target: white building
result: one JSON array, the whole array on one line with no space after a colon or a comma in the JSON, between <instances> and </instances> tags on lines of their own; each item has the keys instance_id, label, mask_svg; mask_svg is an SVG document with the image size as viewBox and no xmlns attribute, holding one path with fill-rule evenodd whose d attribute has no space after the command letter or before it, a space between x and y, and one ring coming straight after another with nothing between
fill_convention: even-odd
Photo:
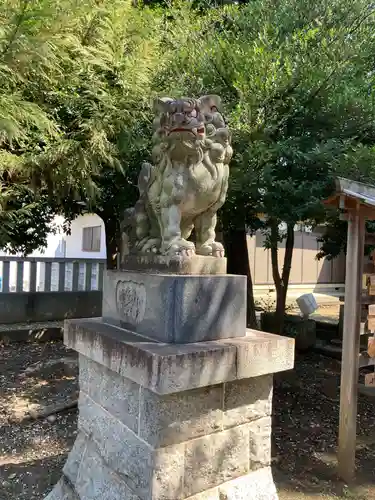
<instances>
[{"instance_id":1,"label":"white building","mask_svg":"<svg viewBox=\"0 0 375 500\"><path fill-rule=\"evenodd\" d=\"M52 231L47 237L47 245L45 249L35 251L27 257L64 258L73 259L96 260L106 259L106 247L104 223L98 215L94 214L86 214L78 217L71 224L71 229L70 234L63 233L61 230L55 234ZM10 291L15 290L17 278L17 262L11 262L10 267L9 277ZM51 291L58 290L58 286L59 266L57 262L52 264L51 277ZM72 287L73 267L73 263L67 263L65 269L65 289L70 291ZM44 290L45 268L44 264L38 264L37 269L37 290ZM91 289L98 289L98 264L94 263L91 269ZM25 292L29 289L30 263L25 262L23 272L24 277L23 282L23 288ZM86 267L83 261L79 266L79 289L84 289ZM54 221L54 225L62 228L63 217L56 217ZM4 252L0 252L0 257L10 256ZM0 277L3 275L1 269Z\"/></svg>"},{"instance_id":2,"label":"white building","mask_svg":"<svg viewBox=\"0 0 375 500\"><path fill-rule=\"evenodd\" d=\"M69 258L92 259L106 259L106 246L104 222L102 220L97 214L86 214L76 218L71 225L71 231L70 235L64 234L62 238L64 249L64 257Z\"/></svg>"}]
</instances>

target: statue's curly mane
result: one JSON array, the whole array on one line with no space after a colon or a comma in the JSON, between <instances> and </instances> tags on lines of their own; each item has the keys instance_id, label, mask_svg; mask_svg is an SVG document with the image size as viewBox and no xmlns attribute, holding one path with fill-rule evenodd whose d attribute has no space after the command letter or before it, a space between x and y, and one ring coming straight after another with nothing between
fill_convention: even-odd
<instances>
[{"instance_id":1,"label":"statue's curly mane","mask_svg":"<svg viewBox=\"0 0 375 500\"><path fill-rule=\"evenodd\" d=\"M199 99L184 98L180 99L162 98L155 103L156 117L153 124L154 130L153 138L154 144L152 155L154 165L144 163L139 178L140 197L134 211L136 234L134 245L135 251L144 253L150 251L166 254L197 252L206 255L223 254L223 246L214 241L214 228L216 224L216 211L224 203L228 182L228 164L232 154L230 143L230 133L220 112L221 101L217 96L204 96ZM198 235L196 249L193 243L187 240L194 226Z\"/></svg>"}]
</instances>

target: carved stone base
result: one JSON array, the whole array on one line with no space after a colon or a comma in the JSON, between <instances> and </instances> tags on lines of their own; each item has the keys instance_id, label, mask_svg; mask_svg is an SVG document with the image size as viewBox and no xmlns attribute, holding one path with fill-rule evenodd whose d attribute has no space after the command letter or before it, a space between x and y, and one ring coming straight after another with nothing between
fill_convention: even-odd
<instances>
[{"instance_id":1,"label":"carved stone base","mask_svg":"<svg viewBox=\"0 0 375 500\"><path fill-rule=\"evenodd\" d=\"M149 342L133 334L122 334L121 330L98 321L72 320L65 323L65 344L80 353L80 387L78 436L63 470L63 478L45 500L277 500L277 495L271 472L271 424L273 372L293 368L294 340L265 333L248 330L245 338L175 346Z\"/></svg>"},{"instance_id":2,"label":"carved stone base","mask_svg":"<svg viewBox=\"0 0 375 500\"><path fill-rule=\"evenodd\" d=\"M125 271L107 271L104 275L102 315L105 321L161 342L180 343L195 342L245 336L246 328L246 277L237 275L213 275L209 276L161 274L155 274Z\"/></svg>"},{"instance_id":3,"label":"carved stone base","mask_svg":"<svg viewBox=\"0 0 375 500\"><path fill-rule=\"evenodd\" d=\"M207 275L213 275L226 274L227 266L227 259L225 258L195 255L191 257L185 257L179 256L171 257L151 254L149 255L129 255L123 258L121 265L121 270L136 271L146 271L152 273L169 273L181 275L192 275L196 274Z\"/></svg>"}]
</instances>

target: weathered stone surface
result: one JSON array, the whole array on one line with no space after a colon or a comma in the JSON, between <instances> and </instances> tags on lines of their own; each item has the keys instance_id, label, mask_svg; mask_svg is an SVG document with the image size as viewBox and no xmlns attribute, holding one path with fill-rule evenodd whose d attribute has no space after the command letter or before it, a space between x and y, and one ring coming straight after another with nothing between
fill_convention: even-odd
<instances>
[{"instance_id":1,"label":"weathered stone surface","mask_svg":"<svg viewBox=\"0 0 375 500\"><path fill-rule=\"evenodd\" d=\"M169 447L159 450L155 450L137 436L129 429L81 391L80 398L79 427L87 433L95 443L101 455L108 466L126 480L127 485L143 500L157 500L161 499L170 500L176 500L180 498L183 478L184 445Z\"/></svg>"},{"instance_id":2,"label":"weathered stone surface","mask_svg":"<svg viewBox=\"0 0 375 500\"><path fill-rule=\"evenodd\" d=\"M44 500L84 500L77 497L75 492L68 483L68 482L63 476L51 492L47 496Z\"/></svg>"},{"instance_id":3,"label":"weathered stone surface","mask_svg":"<svg viewBox=\"0 0 375 500\"><path fill-rule=\"evenodd\" d=\"M294 363L294 344L292 339L257 331L248 330L248 336L236 339L182 344L166 344L152 341L126 330L106 324L99 320L67 320L64 332L66 345L94 361L159 394L168 394L245 378L250 378L292 368Z\"/></svg>"},{"instance_id":4,"label":"weathered stone surface","mask_svg":"<svg viewBox=\"0 0 375 500\"><path fill-rule=\"evenodd\" d=\"M140 436L154 447L164 446L181 442L222 430L223 426L223 413L222 408L223 386L222 384L164 396L158 395L146 389L141 389L140 432Z\"/></svg>"},{"instance_id":5,"label":"weathered stone surface","mask_svg":"<svg viewBox=\"0 0 375 500\"><path fill-rule=\"evenodd\" d=\"M250 461L250 468L253 470L269 466L271 463L271 436L272 422L271 417L264 417L249 424Z\"/></svg>"},{"instance_id":6,"label":"weathered stone surface","mask_svg":"<svg viewBox=\"0 0 375 500\"><path fill-rule=\"evenodd\" d=\"M271 415L272 407L272 398L273 378L272 374L230 382L224 384L224 428L234 427L263 417Z\"/></svg>"},{"instance_id":7,"label":"weathered stone surface","mask_svg":"<svg viewBox=\"0 0 375 500\"><path fill-rule=\"evenodd\" d=\"M236 375L236 350L232 351L222 350L220 344L214 343L201 343L191 344L192 347L190 352L187 351L187 345L184 345L180 352L177 351L175 355L164 356L160 359L159 366L159 374L155 384L156 388L155 392L165 394L217 384L234 379Z\"/></svg>"},{"instance_id":8,"label":"weathered stone surface","mask_svg":"<svg viewBox=\"0 0 375 500\"><path fill-rule=\"evenodd\" d=\"M66 345L94 361L147 388L159 394L167 394L222 383L236 378L236 363L237 351L235 346L220 343L216 341L182 345L164 344L148 340L130 332L104 323L99 320L74 320L65 322L64 336Z\"/></svg>"},{"instance_id":9,"label":"weathered stone surface","mask_svg":"<svg viewBox=\"0 0 375 500\"><path fill-rule=\"evenodd\" d=\"M295 352L294 345L294 339L255 330L247 329L246 336L240 339L228 339L219 342L228 344L235 345L237 349L237 378L240 379L254 377L270 373L274 373L287 370L292 369L294 365L294 356Z\"/></svg>"},{"instance_id":10,"label":"weathered stone surface","mask_svg":"<svg viewBox=\"0 0 375 500\"><path fill-rule=\"evenodd\" d=\"M76 482L76 489L80 500L144 500L139 497L125 484L124 480L112 471L102 460L96 448L93 444L89 444L85 452Z\"/></svg>"},{"instance_id":11,"label":"weathered stone surface","mask_svg":"<svg viewBox=\"0 0 375 500\"><path fill-rule=\"evenodd\" d=\"M227 270L227 259L218 257L195 255L190 257L181 255L171 256L157 255L152 254L148 255L129 255L125 256L121 264L121 270L130 271L146 271L155 274L161 273L166 274L170 273L180 275L215 275L226 274Z\"/></svg>"},{"instance_id":12,"label":"weathered stone surface","mask_svg":"<svg viewBox=\"0 0 375 500\"><path fill-rule=\"evenodd\" d=\"M185 500L220 500L219 495L219 490L218 488L214 488L198 494L196 495L191 496L187 499Z\"/></svg>"},{"instance_id":13,"label":"weathered stone surface","mask_svg":"<svg viewBox=\"0 0 375 500\"><path fill-rule=\"evenodd\" d=\"M84 433L80 432L77 437L72 449L69 454L66 462L63 469L64 474L74 486L75 482L76 483L79 467L85 450L87 445L87 437Z\"/></svg>"},{"instance_id":14,"label":"weathered stone surface","mask_svg":"<svg viewBox=\"0 0 375 500\"><path fill-rule=\"evenodd\" d=\"M219 500L277 500L278 496L276 490L273 480L272 473L270 468L264 468L236 479L219 486Z\"/></svg>"},{"instance_id":15,"label":"weathered stone surface","mask_svg":"<svg viewBox=\"0 0 375 500\"><path fill-rule=\"evenodd\" d=\"M183 491L184 485L184 444L178 446L161 448L155 451L153 455L152 466L152 483L150 493L141 500L181 500L185 498Z\"/></svg>"},{"instance_id":16,"label":"weathered stone surface","mask_svg":"<svg viewBox=\"0 0 375 500\"><path fill-rule=\"evenodd\" d=\"M185 462L185 487L184 492L186 496L191 496L217 486L222 483L245 474L249 472L249 435L247 426L239 427L193 440L186 443Z\"/></svg>"},{"instance_id":17,"label":"weathered stone surface","mask_svg":"<svg viewBox=\"0 0 375 500\"><path fill-rule=\"evenodd\" d=\"M113 417L81 391L79 405L79 418L78 427L88 434L98 447L100 454L110 468L126 477L128 485L133 491L142 495L149 491L152 474L151 470L149 466L152 453L152 449L119 421Z\"/></svg>"},{"instance_id":18,"label":"weathered stone surface","mask_svg":"<svg viewBox=\"0 0 375 500\"><path fill-rule=\"evenodd\" d=\"M215 240L215 231L217 220L216 212L224 203L228 189L229 163L232 157L231 136L221 112L221 99L215 95L205 95L198 99L192 98L172 99L168 97L157 99L153 105L157 114L153 122L153 143L152 158L154 165L147 162L143 163L138 178L139 198L134 208L126 210L121 225L125 231L128 242L127 248L133 253L142 254L152 252L167 255L183 254L194 251L200 255L224 256L224 246ZM195 228L195 244L187 239ZM126 253L124 248L120 254Z\"/></svg>"},{"instance_id":19,"label":"weathered stone surface","mask_svg":"<svg viewBox=\"0 0 375 500\"><path fill-rule=\"evenodd\" d=\"M139 400L140 386L134 382L81 355L79 363L80 373L79 381L81 389L85 392L95 401L137 434L138 430Z\"/></svg>"},{"instance_id":20,"label":"weathered stone surface","mask_svg":"<svg viewBox=\"0 0 375 500\"><path fill-rule=\"evenodd\" d=\"M246 277L237 275L186 276L162 274L136 273L124 271L107 271L104 276L103 295L103 318L106 322L126 328L137 333L162 342L181 343L198 342L226 338L243 337L246 333Z\"/></svg>"}]
</instances>

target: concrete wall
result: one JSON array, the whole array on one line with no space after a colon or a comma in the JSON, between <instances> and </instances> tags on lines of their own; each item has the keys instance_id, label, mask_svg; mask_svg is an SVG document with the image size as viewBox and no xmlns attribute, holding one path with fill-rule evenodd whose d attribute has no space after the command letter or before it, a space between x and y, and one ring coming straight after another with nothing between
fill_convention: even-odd
<instances>
[{"instance_id":1,"label":"concrete wall","mask_svg":"<svg viewBox=\"0 0 375 500\"><path fill-rule=\"evenodd\" d=\"M102 291L84 291L82 292L44 292L0 293L0 323L5 324L35 322L56 321L63 320L67 318L76 318L97 317L101 316L102 304Z\"/></svg>"},{"instance_id":2,"label":"concrete wall","mask_svg":"<svg viewBox=\"0 0 375 500\"><path fill-rule=\"evenodd\" d=\"M317 239L320 235L319 233L296 231L290 278L290 284L320 284L318 285L337 283L341 284L345 282L345 256L343 255L330 261L325 258L319 261L315 258L319 250L319 246ZM248 236L248 247L250 266L254 282L257 285L273 284L270 250L264 249L265 236L258 232L254 237ZM285 241L280 244L278 254L279 266L281 269L284 258L285 252Z\"/></svg>"},{"instance_id":3,"label":"concrete wall","mask_svg":"<svg viewBox=\"0 0 375 500\"><path fill-rule=\"evenodd\" d=\"M316 256L320 248L317 240L321 234L320 232L295 231L295 241L290 278L290 284L288 290L288 299L292 300L305 293L314 293L319 303L327 303L336 302L344 292L345 274L345 259L344 255L330 261L326 259L317 260ZM250 265L254 286L254 295L258 298L268 295L275 296L274 284L272 276L271 258L270 251L264 248L265 236L259 232L253 236L248 236L248 252ZM278 257L280 270L281 269L285 253L285 240L279 247Z\"/></svg>"}]
</instances>

